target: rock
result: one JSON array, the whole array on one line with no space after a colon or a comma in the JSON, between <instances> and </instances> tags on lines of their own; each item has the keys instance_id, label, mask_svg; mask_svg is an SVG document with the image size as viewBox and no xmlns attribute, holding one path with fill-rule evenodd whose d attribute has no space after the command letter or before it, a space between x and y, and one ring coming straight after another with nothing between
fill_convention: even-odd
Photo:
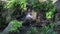
<instances>
[{"instance_id":1,"label":"rock","mask_svg":"<svg viewBox=\"0 0 60 34\"><path fill-rule=\"evenodd\" d=\"M60 13L56 13L58 14L55 14L55 22L56 22L60 21Z\"/></svg>"},{"instance_id":2,"label":"rock","mask_svg":"<svg viewBox=\"0 0 60 34\"><path fill-rule=\"evenodd\" d=\"M1 34L7 34L14 33L18 33L20 32L16 30L20 29L21 26L22 28L22 23L24 22L20 21L14 20L12 21L8 24L8 25L3 31ZM12 31L12 32L11 33L11 31Z\"/></svg>"},{"instance_id":3,"label":"rock","mask_svg":"<svg viewBox=\"0 0 60 34\"><path fill-rule=\"evenodd\" d=\"M57 12L59 12L60 14L60 1L59 0L55 2L54 5L57 10Z\"/></svg>"},{"instance_id":4,"label":"rock","mask_svg":"<svg viewBox=\"0 0 60 34\"><path fill-rule=\"evenodd\" d=\"M60 25L60 21L59 21L54 24L57 26L59 26Z\"/></svg>"},{"instance_id":5,"label":"rock","mask_svg":"<svg viewBox=\"0 0 60 34\"><path fill-rule=\"evenodd\" d=\"M10 22L6 28L5 28L1 34L9 34L9 31L13 26Z\"/></svg>"}]
</instances>

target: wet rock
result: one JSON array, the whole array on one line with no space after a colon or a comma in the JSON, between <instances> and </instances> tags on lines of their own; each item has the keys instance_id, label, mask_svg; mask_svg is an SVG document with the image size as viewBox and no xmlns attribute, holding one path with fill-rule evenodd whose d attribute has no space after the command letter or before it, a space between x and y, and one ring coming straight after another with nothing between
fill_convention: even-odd
<instances>
[{"instance_id":1,"label":"wet rock","mask_svg":"<svg viewBox=\"0 0 60 34\"><path fill-rule=\"evenodd\" d=\"M59 21L55 23L55 31L57 31L57 34L60 34L60 21Z\"/></svg>"},{"instance_id":2,"label":"wet rock","mask_svg":"<svg viewBox=\"0 0 60 34\"><path fill-rule=\"evenodd\" d=\"M58 14L55 14L55 22L56 22L60 21L60 13L56 13Z\"/></svg>"},{"instance_id":3,"label":"wet rock","mask_svg":"<svg viewBox=\"0 0 60 34\"><path fill-rule=\"evenodd\" d=\"M13 26L10 22L6 28L5 28L1 34L9 34L9 31Z\"/></svg>"},{"instance_id":4,"label":"wet rock","mask_svg":"<svg viewBox=\"0 0 60 34\"><path fill-rule=\"evenodd\" d=\"M58 10L56 11L60 13L60 0L59 0L54 3L55 7L55 8Z\"/></svg>"}]
</instances>

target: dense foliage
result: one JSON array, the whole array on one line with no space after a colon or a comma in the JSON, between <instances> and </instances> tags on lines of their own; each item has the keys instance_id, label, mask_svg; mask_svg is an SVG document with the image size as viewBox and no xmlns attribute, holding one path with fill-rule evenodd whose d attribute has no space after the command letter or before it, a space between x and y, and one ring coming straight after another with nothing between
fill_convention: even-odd
<instances>
[{"instance_id":1,"label":"dense foliage","mask_svg":"<svg viewBox=\"0 0 60 34\"><path fill-rule=\"evenodd\" d=\"M13 28L10 29L9 32L13 33L13 32L17 32L17 31L20 32L19 34L21 34L21 32L23 32L22 34L24 33L24 34L39 34L42 33L42 34L57 34L57 31L54 31L56 25L55 23L52 23L52 21L50 19L53 19L55 15L54 14L55 14L56 10L55 6L52 3L51 1L48 1L48 3L47 2L44 2L43 3L38 0L11 0L8 3L4 4L3 2L0 2L0 14L1 16L0 16L0 26L2 30L2 27L3 27L3 31L8 24L11 23ZM33 25L29 23L29 22L31 22L31 21L28 22L28 20L26 21L26 19L24 17L26 16L27 13L27 14L29 9L33 9L31 10L31 13L32 11L35 10L37 14L37 18L35 19L35 21L32 21L33 22L35 23ZM36 22L37 19L39 17L39 20L40 22ZM27 21L28 23L27 23L28 25L27 26L23 24L26 24ZM38 23L38 25L40 25L40 26L36 26L36 23ZM44 18L41 18L41 16L44 17ZM21 18L24 18L24 20L21 19ZM41 23L44 23L44 24L41 25ZM47 21L45 25L45 21ZM48 25L46 25L47 23L48 22ZM51 22L49 22L49 19ZM41 29L41 31L39 31ZM27 30L26 32L25 30ZM18 19L19 19L19 22ZM40 15L40 14L42 14ZM42 26L42 25L44 25ZM44 18L45 18L45 19ZM54 21L53 21L54 22ZM29 24L28 23L29 23ZM29 25L29 26L28 26ZM39 29L38 29L39 28ZM25 32L24 32L25 31Z\"/></svg>"},{"instance_id":2,"label":"dense foliage","mask_svg":"<svg viewBox=\"0 0 60 34\"><path fill-rule=\"evenodd\" d=\"M8 8L15 9L19 7L21 9L26 10L26 0L11 0L6 4L5 8Z\"/></svg>"}]
</instances>

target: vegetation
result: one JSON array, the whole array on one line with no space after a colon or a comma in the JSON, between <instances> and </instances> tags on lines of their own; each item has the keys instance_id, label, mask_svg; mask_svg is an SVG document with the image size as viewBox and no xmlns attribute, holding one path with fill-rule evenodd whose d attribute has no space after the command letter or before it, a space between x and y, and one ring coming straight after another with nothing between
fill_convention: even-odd
<instances>
[{"instance_id":1,"label":"vegetation","mask_svg":"<svg viewBox=\"0 0 60 34\"><path fill-rule=\"evenodd\" d=\"M56 10L55 6L53 5L51 1L45 2L41 2L38 0L9 0L9 2L7 3L3 3L5 2L0 1L0 16L1 14L0 19L0 30L3 30L0 32L4 32L4 30L8 25L9 27L10 22L12 27L13 28L9 29L9 31L10 33L8 34L12 33L15 34L19 32L19 34L23 34L24 33L25 34L38 34L42 33L40 34L56 34L59 32L54 30L56 27L59 27L57 26L56 25L55 21L50 20L56 17L53 16L55 16ZM36 11L37 15L35 20L34 20L30 18L31 20L25 18L26 16L26 14L28 14L30 8L31 10L30 9L31 12L30 13L32 13L33 10ZM32 14L29 15L30 16ZM33 16L34 15L32 15L32 16ZM42 17L41 18L41 16L42 16ZM39 17L39 18L38 19L38 17ZM39 21L38 22L38 20L39 20ZM46 22L46 23L45 24L45 22ZM52 22L53 22L53 23L52 24ZM59 21L59 23L60 23L60 22ZM37 24L37 25L36 26L36 24ZM46 24L47 24L47 25L46 26ZM40 31L40 29L41 29L41 30ZM27 31L26 32L26 30L27 30ZM22 33L22 32L23 32L23 33ZM40 32L40 33L39 33L39 32Z\"/></svg>"},{"instance_id":2,"label":"vegetation","mask_svg":"<svg viewBox=\"0 0 60 34\"><path fill-rule=\"evenodd\" d=\"M22 21L18 22L20 21L14 20L10 22L12 24L13 28L10 29L10 32L17 31L19 31L18 28L22 27Z\"/></svg>"},{"instance_id":3,"label":"vegetation","mask_svg":"<svg viewBox=\"0 0 60 34\"><path fill-rule=\"evenodd\" d=\"M37 28L35 27L29 27L31 28L28 32L27 30L27 34L37 34L38 32Z\"/></svg>"},{"instance_id":4,"label":"vegetation","mask_svg":"<svg viewBox=\"0 0 60 34\"><path fill-rule=\"evenodd\" d=\"M54 23L49 24L51 25L45 26L45 24L42 28L42 34L56 34L58 33L54 31L54 27L55 27Z\"/></svg>"},{"instance_id":5,"label":"vegetation","mask_svg":"<svg viewBox=\"0 0 60 34\"><path fill-rule=\"evenodd\" d=\"M15 9L19 7L21 9L26 10L26 0L11 0L6 4L5 8L8 8Z\"/></svg>"},{"instance_id":6,"label":"vegetation","mask_svg":"<svg viewBox=\"0 0 60 34\"><path fill-rule=\"evenodd\" d=\"M51 1L50 4L49 2L47 6L49 9L47 13L46 11L46 18L49 19L53 18L54 14L55 14L56 10L53 4L52 3Z\"/></svg>"}]
</instances>

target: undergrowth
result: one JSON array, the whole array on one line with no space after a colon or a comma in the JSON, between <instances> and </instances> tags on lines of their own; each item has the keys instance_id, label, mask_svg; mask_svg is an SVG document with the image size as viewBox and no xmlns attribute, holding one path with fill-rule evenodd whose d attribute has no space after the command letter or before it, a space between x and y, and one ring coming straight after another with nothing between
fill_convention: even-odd
<instances>
[{"instance_id":1,"label":"undergrowth","mask_svg":"<svg viewBox=\"0 0 60 34\"><path fill-rule=\"evenodd\" d=\"M42 34L57 34L56 30L55 32L54 30L55 24L54 23L50 23L50 25L46 26L45 24L42 28Z\"/></svg>"},{"instance_id":2,"label":"undergrowth","mask_svg":"<svg viewBox=\"0 0 60 34\"><path fill-rule=\"evenodd\" d=\"M24 22L21 21L14 20L9 23L11 23L13 27L8 31L13 32L19 31L18 28L22 27L22 23Z\"/></svg>"}]
</instances>

